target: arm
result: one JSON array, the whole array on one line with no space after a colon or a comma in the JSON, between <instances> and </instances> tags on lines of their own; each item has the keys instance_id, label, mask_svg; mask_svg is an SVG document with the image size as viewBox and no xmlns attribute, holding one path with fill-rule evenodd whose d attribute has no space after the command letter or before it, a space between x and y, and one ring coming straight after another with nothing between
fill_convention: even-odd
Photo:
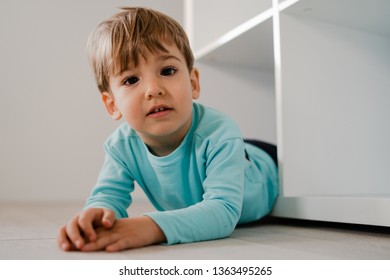
<instances>
[{"instance_id":1,"label":"arm","mask_svg":"<svg viewBox=\"0 0 390 280\"><path fill-rule=\"evenodd\" d=\"M150 213L140 217L119 219L112 228L98 228L97 233L97 239L85 245L81 251L91 251L104 249L108 251L115 251L140 247L165 242L169 244L215 239L228 236L234 229L240 217L243 195L244 169L243 163L244 153L241 139L229 141L212 150L207 163L207 176L203 183L204 193L202 201L192 206L176 210Z\"/></svg>"},{"instance_id":2,"label":"arm","mask_svg":"<svg viewBox=\"0 0 390 280\"><path fill-rule=\"evenodd\" d=\"M82 251L91 251L103 249L114 251L139 247L165 242L169 244L191 242L221 238L229 235L234 229L240 217L243 196L244 174L244 165L243 161L244 155L242 140L238 139L232 141L228 141L213 149L208 156L206 178L203 183L204 192L203 201L189 207L175 210L149 213L141 217L119 219L112 228L98 228L97 233L97 239L83 247Z\"/></svg>"},{"instance_id":3,"label":"arm","mask_svg":"<svg viewBox=\"0 0 390 280\"><path fill-rule=\"evenodd\" d=\"M104 163L99 175L97 182L90 196L87 200L84 209L93 208L107 208L112 210L115 214L116 218L124 218L128 216L127 209L130 205L132 201L130 194L134 189L134 181L130 172L125 164L121 160L114 149L106 146L106 155Z\"/></svg>"},{"instance_id":4,"label":"arm","mask_svg":"<svg viewBox=\"0 0 390 280\"><path fill-rule=\"evenodd\" d=\"M243 200L245 164L243 141L239 138L224 141L218 145L207 150L206 155L206 160L203 165L205 169L205 177L202 183L203 193L202 201L189 207L175 210L149 213L147 215L153 219L160 227L163 231L167 239L168 244L182 243L222 238L231 234L235 227L240 217ZM188 181L194 181L190 177ZM189 174L188 176L193 176L193 174Z\"/></svg>"}]
</instances>

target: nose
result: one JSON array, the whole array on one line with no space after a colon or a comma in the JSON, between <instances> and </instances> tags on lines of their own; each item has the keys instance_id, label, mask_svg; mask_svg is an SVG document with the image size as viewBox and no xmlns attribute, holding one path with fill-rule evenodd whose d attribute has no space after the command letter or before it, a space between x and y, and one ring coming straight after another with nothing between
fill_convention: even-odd
<instances>
[{"instance_id":1,"label":"nose","mask_svg":"<svg viewBox=\"0 0 390 280\"><path fill-rule=\"evenodd\" d=\"M147 85L145 91L145 98L148 99L149 99L164 95L163 94L163 90L157 78L152 78L147 81Z\"/></svg>"}]
</instances>

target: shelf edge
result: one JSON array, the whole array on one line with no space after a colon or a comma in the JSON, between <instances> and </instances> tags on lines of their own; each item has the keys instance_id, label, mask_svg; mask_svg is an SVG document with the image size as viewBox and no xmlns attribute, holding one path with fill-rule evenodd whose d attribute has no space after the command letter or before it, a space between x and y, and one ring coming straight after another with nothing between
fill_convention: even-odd
<instances>
[{"instance_id":1,"label":"shelf edge","mask_svg":"<svg viewBox=\"0 0 390 280\"><path fill-rule=\"evenodd\" d=\"M283 2L279 4L278 11L280 12L295 4L301 0L286 0L284 1Z\"/></svg>"},{"instance_id":2,"label":"shelf edge","mask_svg":"<svg viewBox=\"0 0 390 280\"><path fill-rule=\"evenodd\" d=\"M200 60L207 55L212 53L214 51L230 42L241 35L249 31L263 22L271 18L273 14L273 8L271 7L258 15L241 24L233 29L229 31L208 45L195 52L194 56L196 60Z\"/></svg>"},{"instance_id":3,"label":"shelf edge","mask_svg":"<svg viewBox=\"0 0 390 280\"><path fill-rule=\"evenodd\" d=\"M383 196L314 196L288 197L282 196L278 198L273 211L271 215L275 217L292 218L299 219L356 224L360 224L390 227L390 217L388 213L390 213L390 194Z\"/></svg>"}]
</instances>

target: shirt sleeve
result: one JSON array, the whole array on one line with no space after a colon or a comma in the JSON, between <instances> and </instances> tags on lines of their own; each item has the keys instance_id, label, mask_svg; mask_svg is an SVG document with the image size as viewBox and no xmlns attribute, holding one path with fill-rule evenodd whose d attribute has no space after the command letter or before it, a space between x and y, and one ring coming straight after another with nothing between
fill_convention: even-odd
<instances>
[{"instance_id":1,"label":"shirt sleeve","mask_svg":"<svg viewBox=\"0 0 390 280\"><path fill-rule=\"evenodd\" d=\"M242 139L236 139L226 140L215 147L207 154L206 167L206 177L203 183L204 192L202 201L192 206L181 209L159 212L155 212L144 214L151 218L157 223L164 233L168 244L183 243L222 238L231 234L237 224L240 217L243 199L245 163L244 160L244 147Z\"/></svg>"},{"instance_id":2,"label":"shirt sleeve","mask_svg":"<svg viewBox=\"0 0 390 280\"><path fill-rule=\"evenodd\" d=\"M106 153L105 160L102 168L99 174L98 180L95 187L94 187L90 196L87 200L84 208L89 208L98 207L111 209L115 212L116 218L123 218L128 217L127 210L132 201L130 193L134 190L134 181L127 166L120 159L115 150L111 147L105 146Z\"/></svg>"}]
</instances>

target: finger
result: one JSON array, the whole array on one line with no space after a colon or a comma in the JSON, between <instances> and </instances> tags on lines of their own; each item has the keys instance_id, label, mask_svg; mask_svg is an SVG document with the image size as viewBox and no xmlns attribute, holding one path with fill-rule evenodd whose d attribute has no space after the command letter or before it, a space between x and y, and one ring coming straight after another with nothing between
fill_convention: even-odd
<instances>
[{"instance_id":1,"label":"finger","mask_svg":"<svg viewBox=\"0 0 390 280\"><path fill-rule=\"evenodd\" d=\"M100 211L96 211L96 209L91 210L89 211L85 211L81 213L79 218L78 220L78 224L84 235L85 236L90 240L88 241L94 241L96 238L96 233L94 228L94 224L99 224L100 222L101 215Z\"/></svg>"},{"instance_id":2,"label":"finger","mask_svg":"<svg viewBox=\"0 0 390 280\"><path fill-rule=\"evenodd\" d=\"M70 243L66 235L66 229L65 231L66 226L62 226L64 227L61 227L57 235L57 243L60 248L65 251L69 251L70 249Z\"/></svg>"},{"instance_id":3,"label":"finger","mask_svg":"<svg viewBox=\"0 0 390 280\"><path fill-rule=\"evenodd\" d=\"M104 227L108 229L112 227L114 224L116 219L115 214L112 210L106 209L104 209L102 220L102 223Z\"/></svg>"},{"instance_id":4,"label":"finger","mask_svg":"<svg viewBox=\"0 0 390 280\"><path fill-rule=\"evenodd\" d=\"M96 241L92 242L90 242L84 245L81 250L87 252L94 251L98 251L103 249L108 245L113 242L113 238L112 234L109 234L105 235L99 234Z\"/></svg>"},{"instance_id":5,"label":"finger","mask_svg":"<svg viewBox=\"0 0 390 280\"><path fill-rule=\"evenodd\" d=\"M137 247L133 245L130 239L126 238L127 239L121 239L109 245L105 248L107 252L116 252L127 249L132 249Z\"/></svg>"},{"instance_id":6,"label":"finger","mask_svg":"<svg viewBox=\"0 0 390 280\"><path fill-rule=\"evenodd\" d=\"M75 245L76 248L80 249L84 244L84 239L81 234L78 223L79 216L77 214L67 225L65 230L66 232L66 234L72 244Z\"/></svg>"},{"instance_id":7,"label":"finger","mask_svg":"<svg viewBox=\"0 0 390 280\"><path fill-rule=\"evenodd\" d=\"M66 232L66 226L62 226L64 227L61 227L58 233L57 239L57 243L60 248L65 251L69 251L75 249L75 248L68 238Z\"/></svg>"}]
</instances>

